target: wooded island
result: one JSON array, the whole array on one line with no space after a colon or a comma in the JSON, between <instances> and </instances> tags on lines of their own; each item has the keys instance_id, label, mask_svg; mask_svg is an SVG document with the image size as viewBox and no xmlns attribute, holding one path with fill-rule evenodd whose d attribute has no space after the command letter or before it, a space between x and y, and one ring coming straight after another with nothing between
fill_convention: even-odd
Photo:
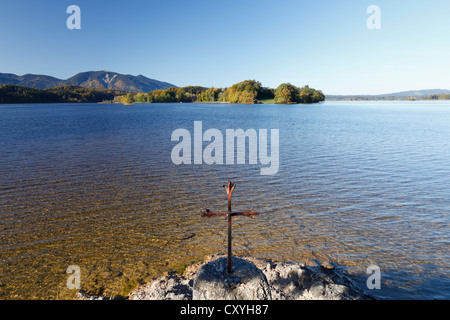
<instances>
[{"instance_id":1,"label":"wooded island","mask_svg":"<svg viewBox=\"0 0 450 320\"><path fill-rule=\"evenodd\" d=\"M178 88L174 87L163 90L157 90L146 93L129 93L115 98L115 102L127 104L139 103L143 103L196 102L250 104L260 103L266 101L278 104L311 103L317 103L325 100L325 97L321 90L316 90L307 86L299 88L289 83L283 83L276 89L267 88L262 86L261 83L255 80L246 80L227 88L207 88L199 86L190 86Z\"/></svg>"}]
</instances>

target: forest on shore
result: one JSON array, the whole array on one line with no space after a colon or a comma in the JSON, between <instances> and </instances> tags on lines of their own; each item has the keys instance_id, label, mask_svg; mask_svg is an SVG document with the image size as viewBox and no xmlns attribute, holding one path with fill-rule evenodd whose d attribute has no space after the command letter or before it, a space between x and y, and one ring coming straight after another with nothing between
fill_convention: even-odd
<instances>
[{"instance_id":1,"label":"forest on shore","mask_svg":"<svg viewBox=\"0 0 450 320\"><path fill-rule=\"evenodd\" d=\"M62 86L46 89L38 89L25 87L14 85L0 85L0 104L39 103L96 103L108 101L113 101L115 97L125 94L127 92L116 90L112 90L100 88L87 88L76 86Z\"/></svg>"},{"instance_id":2,"label":"forest on shore","mask_svg":"<svg viewBox=\"0 0 450 320\"><path fill-rule=\"evenodd\" d=\"M288 83L283 83L276 89L263 87L260 82L253 80L245 80L227 88L208 88L199 86L173 87L163 90L156 90L148 92L130 92L100 88L86 88L79 86L67 85L46 89L38 89L13 85L0 85L0 104L37 103L92 103L109 102L122 103L128 105L135 103L192 103L197 102L247 104L257 104L263 102L267 102L279 104L314 103L324 101L325 97L322 91L305 86L300 88Z\"/></svg>"}]
</instances>

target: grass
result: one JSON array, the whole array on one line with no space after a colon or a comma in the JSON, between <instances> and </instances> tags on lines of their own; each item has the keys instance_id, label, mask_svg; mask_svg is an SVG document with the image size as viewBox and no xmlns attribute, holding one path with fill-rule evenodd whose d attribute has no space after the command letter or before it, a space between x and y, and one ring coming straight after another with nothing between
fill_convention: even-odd
<instances>
[{"instance_id":1,"label":"grass","mask_svg":"<svg viewBox=\"0 0 450 320\"><path fill-rule=\"evenodd\" d=\"M263 100L259 100L259 103L264 104L274 104L274 99L267 99Z\"/></svg>"}]
</instances>

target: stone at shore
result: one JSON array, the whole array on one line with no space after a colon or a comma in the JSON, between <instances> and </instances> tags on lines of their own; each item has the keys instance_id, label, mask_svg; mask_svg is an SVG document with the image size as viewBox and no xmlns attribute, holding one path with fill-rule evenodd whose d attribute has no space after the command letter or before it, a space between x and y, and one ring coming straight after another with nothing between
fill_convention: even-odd
<instances>
[{"instance_id":1,"label":"stone at shore","mask_svg":"<svg viewBox=\"0 0 450 320\"><path fill-rule=\"evenodd\" d=\"M330 263L326 263L315 267L299 263L281 262L243 257L239 258L233 257L232 263L233 267L231 276L226 273L226 257L213 255L206 258L206 261L189 266L183 274L167 274L148 283L140 286L131 292L127 298L131 300L192 300L207 299L211 300L226 299L248 300L253 299L262 300L266 299L279 300L364 300L373 298L355 285L348 275ZM104 297L91 297L79 292L78 299L101 299Z\"/></svg>"},{"instance_id":2,"label":"stone at shore","mask_svg":"<svg viewBox=\"0 0 450 320\"><path fill-rule=\"evenodd\" d=\"M232 257L232 269L230 274L227 273L227 258L223 257L205 264L201 267L193 283L193 300L271 300L271 295L269 285L263 272L259 269L251 262L240 258Z\"/></svg>"}]
</instances>

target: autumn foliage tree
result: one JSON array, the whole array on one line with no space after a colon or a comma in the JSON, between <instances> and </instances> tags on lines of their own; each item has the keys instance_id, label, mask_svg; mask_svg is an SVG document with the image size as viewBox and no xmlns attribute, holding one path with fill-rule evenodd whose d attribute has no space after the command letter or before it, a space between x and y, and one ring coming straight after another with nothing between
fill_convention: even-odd
<instances>
[{"instance_id":1,"label":"autumn foliage tree","mask_svg":"<svg viewBox=\"0 0 450 320\"><path fill-rule=\"evenodd\" d=\"M224 90L222 97L222 101L231 103L252 104L258 102L258 100L267 99L273 99L274 93L272 89L268 88L262 87L261 83L255 80L246 80L239 83L233 85L233 86Z\"/></svg>"}]
</instances>

